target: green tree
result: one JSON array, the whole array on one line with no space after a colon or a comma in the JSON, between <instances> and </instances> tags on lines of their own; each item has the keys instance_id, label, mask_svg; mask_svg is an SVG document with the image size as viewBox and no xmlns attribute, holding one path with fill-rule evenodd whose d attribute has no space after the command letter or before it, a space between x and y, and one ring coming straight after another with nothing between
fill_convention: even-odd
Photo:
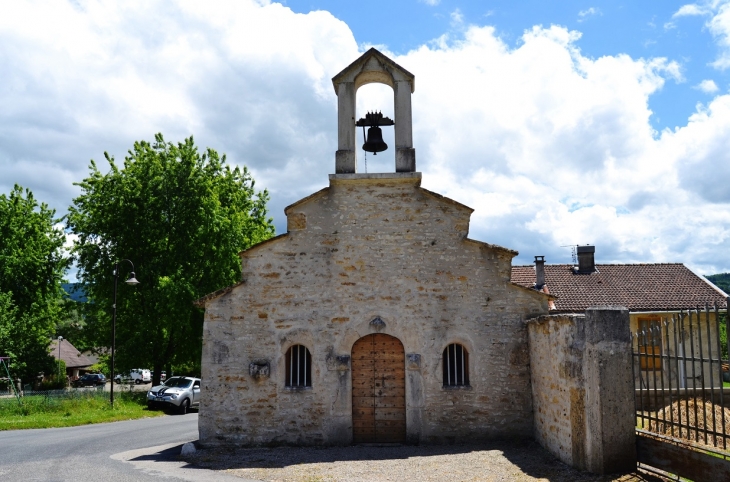
<instances>
[{"instance_id":1,"label":"green tree","mask_svg":"<svg viewBox=\"0 0 730 482\"><path fill-rule=\"evenodd\" d=\"M152 367L156 382L162 369L186 368L199 373L202 342L203 311L191 304L199 297L240 280L240 261L236 253L272 236L275 231L266 210L267 191L255 192L253 179L247 169L230 168L214 149L208 149L201 155L191 137L178 144L166 143L161 134L156 134L154 143L136 142L125 159L123 168L118 167L113 158L104 153L110 168L108 173L102 174L92 159L90 166L90 175L79 184L82 194L74 200L67 217L67 227L78 236L73 253L92 309L85 315L85 330L96 333L98 346L109 347L115 261L130 259L134 264L139 285L130 288L124 282L132 267L124 261L120 265L117 305L117 372L135 367Z\"/></svg>"},{"instance_id":2,"label":"green tree","mask_svg":"<svg viewBox=\"0 0 730 482\"><path fill-rule=\"evenodd\" d=\"M48 373L53 372L53 359L48 352L49 340L54 334L55 325L60 316L61 284L63 275L69 264L69 259L65 256L63 248L65 236L61 229L54 227L61 219L54 219L55 211L42 204L38 204L30 191L15 185L9 196L0 195L0 355L11 357L10 364L13 375L30 382L41 371Z\"/></svg>"}]
</instances>

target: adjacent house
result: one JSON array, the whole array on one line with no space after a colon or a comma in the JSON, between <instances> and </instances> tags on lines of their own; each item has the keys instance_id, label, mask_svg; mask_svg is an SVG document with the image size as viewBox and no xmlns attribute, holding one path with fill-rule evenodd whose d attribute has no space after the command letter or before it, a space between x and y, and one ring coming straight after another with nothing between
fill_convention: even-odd
<instances>
[{"instance_id":1,"label":"adjacent house","mask_svg":"<svg viewBox=\"0 0 730 482\"><path fill-rule=\"evenodd\" d=\"M717 357L719 345L717 318L714 306L718 305L718 311L726 311L728 295L703 277L698 275L681 263L627 264L595 264L595 246L577 246L577 264L545 264L544 256L536 256L535 265L513 266L511 278L514 283L556 296L551 302L550 313L583 313L588 307L602 305L620 305L629 309L635 349L648 355L640 358L637 383L647 385L668 383L668 376L681 385L686 385L692 367L669 367L662 363L662 340L671 354L686 354L686 358L699 358L699 354ZM698 362L694 375L710 383L708 365ZM701 326L703 331L691 346L683 344L682 339L689 339L690 330L696 332ZM706 323L699 324L699 318L709 319L709 334ZM715 374L713 381L717 387L719 375ZM665 377L656 377L660 372Z\"/></svg>"}]
</instances>

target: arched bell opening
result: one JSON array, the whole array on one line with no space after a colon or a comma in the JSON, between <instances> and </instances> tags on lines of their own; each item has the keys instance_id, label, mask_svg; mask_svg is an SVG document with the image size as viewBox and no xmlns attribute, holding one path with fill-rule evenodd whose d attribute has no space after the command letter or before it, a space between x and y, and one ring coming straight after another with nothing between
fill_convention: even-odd
<instances>
[{"instance_id":1,"label":"arched bell opening","mask_svg":"<svg viewBox=\"0 0 730 482\"><path fill-rule=\"evenodd\" d=\"M382 135L382 141L387 145L387 149L378 153L366 152L363 148L368 135L372 133L369 127L356 127L357 172L364 173L382 173L393 172L395 163L395 131L393 126L382 126L380 130ZM356 92L356 119L361 119L371 112L380 112L384 118L394 119L394 92L391 86L381 83L369 83L359 87Z\"/></svg>"},{"instance_id":2,"label":"arched bell opening","mask_svg":"<svg viewBox=\"0 0 730 482\"><path fill-rule=\"evenodd\" d=\"M416 171L415 152L413 147L412 128L411 96L415 88L415 80L413 75L372 47L358 59L333 78L333 86L338 97L338 147L335 158L335 174L348 174L358 172L356 136L357 124L371 126L392 126L394 120L394 170L398 173L408 173ZM356 117L356 93L363 86L370 84L381 84L389 86L393 91L393 101L385 104L393 107L393 119L387 123L379 123L370 119L361 120Z\"/></svg>"}]
</instances>

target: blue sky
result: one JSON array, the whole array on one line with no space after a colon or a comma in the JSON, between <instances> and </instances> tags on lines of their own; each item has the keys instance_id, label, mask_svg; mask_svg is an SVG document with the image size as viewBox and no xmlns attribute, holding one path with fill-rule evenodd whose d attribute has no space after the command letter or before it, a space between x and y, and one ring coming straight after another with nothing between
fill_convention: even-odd
<instances>
[{"instance_id":1,"label":"blue sky","mask_svg":"<svg viewBox=\"0 0 730 482\"><path fill-rule=\"evenodd\" d=\"M330 79L373 45L417 76L413 100L414 144L424 187L473 207L469 237L520 251L514 264L530 264L535 255L544 255L548 263L570 263L569 245L595 244L597 263L682 262L703 275L730 271L730 30L730 0L611 2L474 1L424 0L356 2L296 0L127 1L93 0L58 1L29 0L5 5L0 22L0 190L7 194L17 182L63 215L79 191L74 184L88 175L89 160L103 161L104 150L121 160L136 140L151 140L158 131L175 143L193 134L198 145L226 153L230 163L249 166L258 187L270 190L270 211L279 233L286 231L284 207L328 185L336 148L336 99ZM392 90L371 83L358 91L358 116L373 108L392 115ZM393 149L367 159L367 172L393 172ZM358 153L358 170L365 170L364 154ZM385 142L392 142L392 131L385 131Z\"/></svg>"},{"instance_id":2,"label":"blue sky","mask_svg":"<svg viewBox=\"0 0 730 482\"><path fill-rule=\"evenodd\" d=\"M672 18L689 1L647 0L626 2L606 1L559 1L551 2L535 0L513 1L447 1L429 2L414 0L397 1L373 0L354 8L353 2L298 0L288 0L281 2L299 14L324 9L349 25L359 45L385 45L393 53L404 54L444 35L458 37L464 25L487 25L495 27L497 35L513 48L520 44L523 32L537 25L559 25L582 33L577 45L583 55L594 58L608 55L627 54L634 58L664 57L681 62L682 79L669 82L651 98L652 126L658 130L684 125L698 102L706 102L710 97L696 87L701 81L711 79L725 92L730 82L730 72L713 69L710 65L717 57L719 50L708 28L704 26L707 15L688 15Z\"/></svg>"}]
</instances>

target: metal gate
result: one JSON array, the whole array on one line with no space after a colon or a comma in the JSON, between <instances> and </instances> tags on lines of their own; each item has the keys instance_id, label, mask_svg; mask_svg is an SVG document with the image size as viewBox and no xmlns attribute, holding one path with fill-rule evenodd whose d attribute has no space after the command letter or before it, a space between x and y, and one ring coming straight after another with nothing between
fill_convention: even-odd
<instances>
[{"instance_id":1,"label":"metal gate","mask_svg":"<svg viewBox=\"0 0 730 482\"><path fill-rule=\"evenodd\" d=\"M668 315L654 315L638 316L638 331L632 335L637 435L637 454L640 469L687 478L698 482L705 481L730 480L730 382L730 372L728 364L728 343L726 339L728 321L717 305Z\"/></svg>"}]
</instances>

